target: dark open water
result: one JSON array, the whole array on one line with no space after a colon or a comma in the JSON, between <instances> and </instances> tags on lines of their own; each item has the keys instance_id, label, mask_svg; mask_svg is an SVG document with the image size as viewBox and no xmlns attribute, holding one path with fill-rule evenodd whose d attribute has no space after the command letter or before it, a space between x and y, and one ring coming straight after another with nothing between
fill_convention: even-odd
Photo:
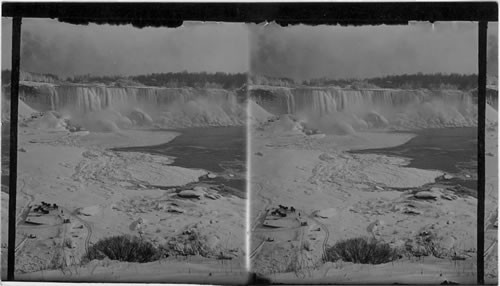
<instances>
[{"instance_id":1,"label":"dark open water","mask_svg":"<svg viewBox=\"0 0 500 286\"><path fill-rule=\"evenodd\" d=\"M454 175L461 175L461 178L455 178L451 180L443 180L442 183L453 184L458 184L473 190L477 191L477 128L440 128L438 129L428 129L412 132L417 135L405 144L398 146L389 148L361 150L353 151L353 153L371 153L389 155L408 158L412 161L408 166L421 169L438 170ZM464 178L464 174L469 174L471 178Z\"/></svg>"},{"instance_id":2,"label":"dark open water","mask_svg":"<svg viewBox=\"0 0 500 286\"><path fill-rule=\"evenodd\" d=\"M172 165L188 168L197 169L203 169L222 176L211 180L207 178L203 179L214 183L222 183L244 192L246 183L245 177L246 167L246 128L241 126L239 127L211 127L187 128L172 130L167 130L182 133L177 137L168 143L152 146L118 148L112 149L118 151L133 151L175 157ZM234 175L234 178L229 177L229 174Z\"/></svg>"}]
</instances>

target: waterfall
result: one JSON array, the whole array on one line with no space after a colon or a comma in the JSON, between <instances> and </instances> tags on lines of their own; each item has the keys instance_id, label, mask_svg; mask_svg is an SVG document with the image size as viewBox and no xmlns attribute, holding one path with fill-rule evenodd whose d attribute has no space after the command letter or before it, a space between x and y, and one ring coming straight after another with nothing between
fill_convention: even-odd
<instances>
[{"instance_id":1,"label":"waterfall","mask_svg":"<svg viewBox=\"0 0 500 286\"><path fill-rule=\"evenodd\" d=\"M26 82L21 84L20 93L20 98L30 106L39 111L57 111L72 119L90 125L90 120L111 120L119 126L131 121L136 125L152 124L167 128L172 127L205 126L210 125L218 126L239 125L244 124L245 116L245 107L234 91L218 89L172 88L142 87L113 87L101 85L53 84L34 84ZM112 113L114 117L110 118Z\"/></svg>"},{"instance_id":2,"label":"waterfall","mask_svg":"<svg viewBox=\"0 0 500 286\"><path fill-rule=\"evenodd\" d=\"M274 113L285 114L294 114L303 111L308 111L313 112L319 115L325 115L346 110L357 110L371 106L386 106L390 107L407 105L411 103L420 102L429 96L424 91L408 90L382 89L372 89L358 90L344 89L333 87L326 87L324 88L272 88L272 97L258 88L251 89L251 96L259 103L264 101L263 106L267 108L272 109Z\"/></svg>"},{"instance_id":3,"label":"waterfall","mask_svg":"<svg viewBox=\"0 0 500 286\"><path fill-rule=\"evenodd\" d=\"M457 90L431 90L375 89L347 89L335 87L293 87L249 86L249 90L251 98L268 112L274 114L292 114L318 128L341 123L347 128L350 124L354 129L391 127L404 129L458 126L477 126L477 105L471 93ZM137 125L156 125L163 127L214 126L242 125L246 119L245 105L235 91L215 89L137 87L115 87L100 85L38 83L22 82L20 89L20 98L32 108L39 111L56 110L76 120L83 118L85 123L92 119L109 120L110 111L116 116L111 120L119 126L128 124ZM99 115L100 112L109 112L107 116Z\"/></svg>"},{"instance_id":4,"label":"waterfall","mask_svg":"<svg viewBox=\"0 0 500 286\"><path fill-rule=\"evenodd\" d=\"M261 86L256 85L249 88L251 98L269 112L277 115L284 114L292 114L309 122L321 122L322 125L338 123L342 121L353 126L361 126L378 127L385 125L397 126L407 128L417 128L451 126L469 126L477 124L477 109L471 93L457 90L431 90L375 89L348 89L336 87L295 87L297 88Z\"/></svg>"},{"instance_id":5,"label":"waterfall","mask_svg":"<svg viewBox=\"0 0 500 286\"><path fill-rule=\"evenodd\" d=\"M49 110L55 110L57 111L65 109L75 110L83 113L111 108L118 110L132 106L142 106L146 105L157 106L168 106L175 102L185 103L191 100L195 100L201 97L207 97L216 102L222 102L227 101L235 104L236 97L231 91L215 89L211 90L210 89L200 90L189 88L119 87L94 86L72 85L40 85L34 90L31 88L21 88L20 93L20 97L29 105L37 108L42 111Z\"/></svg>"}]
</instances>

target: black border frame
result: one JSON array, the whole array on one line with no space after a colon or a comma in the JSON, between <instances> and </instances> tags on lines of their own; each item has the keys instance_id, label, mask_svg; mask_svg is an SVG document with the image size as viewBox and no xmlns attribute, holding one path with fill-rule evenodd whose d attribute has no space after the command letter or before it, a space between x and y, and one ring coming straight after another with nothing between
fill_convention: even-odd
<instances>
[{"instance_id":1,"label":"black border frame","mask_svg":"<svg viewBox=\"0 0 500 286\"><path fill-rule=\"evenodd\" d=\"M478 215L477 242L478 246L477 265L477 284L484 284L484 203L485 181L485 131L487 22L498 22L498 4L494 2L423 2L343 3L109 3L82 3L2 2L2 17L13 17L12 53L11 106L9 200L9 237L7 281L14 281L14 266L10 263L15 261L14 245L15 241L15 219L10 218L13 210L15 218L17 171L17 137L18 101L12 98L18 98L21 21L23 17L32 18L52 18L67 23L85 25L90 23L119 25L128 24L141 28L151 26L179 27L185 21L212 21L258 23L274 21L278 24L284 26L300 24L313 25L327 24L352 25L404 25L411 21L477 21L479 32L478 41L479 47L478 62ZM268 282L259 280L255 273L249 284Z\"/></svg>"},{"instance_id":2,"label":"black border frame","mask_svg":"<svg viewBox=\"0 0 500 286\"><path fill-rule=\"evenodd\" d=\"M56 18L61 21L76 24L87 24L91 22L99 24L131 24L137 27L156 26L178 27L185 20L260 23L266 21L275 21L279 24L284 26L302 23L310 25L329 24L354 25L405 24L409 21L498 21L498 7L496 2L407 2L329 3L198 3L60 3L26 2L22 3L4 2L2 8L2 17Z\"/></svg>"}]
</instances>

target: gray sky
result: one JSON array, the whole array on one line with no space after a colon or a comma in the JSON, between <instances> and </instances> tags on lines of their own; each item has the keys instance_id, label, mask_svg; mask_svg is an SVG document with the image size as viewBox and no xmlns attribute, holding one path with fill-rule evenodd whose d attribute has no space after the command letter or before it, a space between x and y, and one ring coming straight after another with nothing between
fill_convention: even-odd
<instances>
[{"instance_id":1,"label":"gray sky","mask_svg":"<svg viewBox=\"0 0 500 286\"><path fill-rule=\"evenodd\" d=\"M443 22L434 24L420 22L405 26L347 26L300 26L282 27L274 24L264 25L252 25L250 34L251 52L251 73L279 77L288 77L300 80L320 77L337 78L359 78L385 75L423 72L424 73L477 73L477 24L472 22ZM490 23L488 31L493 35L498 34L498 25ZM497 68L497 54L491 66ZM497 40L493 50L497 51Z\"/></svg>"},{"instance_id":2,"label":"gray sky","mask_svg":"<svg viewBox=\"0 0 500 286\"><path fill-rule=\"evenodd\" d=\"M72 25L49 19L23 19L23 29L21 66L23 70L45 73L52 73L64 76L89 73L99 75L128 75L158 72L201 71L246 72L281 77L290 77L300 80L319 77L340 78L353 77L358 78L407 73L477 73L477 24L472 22L441 22L434 25L422 22L404 26L303 26L281 27L274 24L263 25L186 23L180 28L149 28L139 29L131 26L87 25ZM2 69L10 68L11 32L11 19L2 18ZM497 45L498 23L490 23L488 28L491 47L489 70L497 70Z\"/></svg>"},{"instance_id":3,"label":"gray sky","mask_svg":"<svg viewBox=\"0 0 500 286\"><path fill-rule=\"evenodd\" d=\"M147 28L139 29L129 25L116 26L91 24L87 26L66 24L50 19L23 19L22 30L22 43L21 68L28 71L57 74L63 76L78 74L112 75L117 74L128 75L161 72L177 72L185 70L192 72L206 71L211 72L221 71L231 73L248 71L249 41L248 30L244 24L226 23L209 23L205 24L187 23L178 28ZM12 21L2 17L2 69L10 68Z\"/></svg>"}]
</instances>

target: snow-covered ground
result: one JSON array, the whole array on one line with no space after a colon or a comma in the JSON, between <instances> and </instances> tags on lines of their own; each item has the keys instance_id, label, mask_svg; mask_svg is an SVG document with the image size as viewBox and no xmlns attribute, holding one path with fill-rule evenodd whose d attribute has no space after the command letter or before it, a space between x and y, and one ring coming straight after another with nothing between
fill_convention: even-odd
<instances>
[{"instance_id":1,"label":"snow-covered ground","mask_svg":"<svg viewBox=\"0 0 500 286\"><path fill-rule=\"evenodd\" d=\"M253 232L251 242L252 268L277 283L382 283L441 283L446 280L462 283L475 283L476 213L476 198L455 193L446 186L433 184L429 193L422 192L425 184L432 183L445 173L405 167L407 163L404 159L380 155L347 153L346 150L380 148L401 145L414 137L409 133L361 132L339 136L326 134L305 135L304 128L293 116L283 115L277 118L256 106L250 105L262 116L260 120L254 119L251 134L251 219ZM374 237L398 249L410 248L414 250L420 247L418 243L423 235L431 238L437 256L405 257L389 263L377 265L364 265L341 262L324 263L320 260L325 247L341 240L356 237ZM487 218L496 216L498 199L497 144L496 112L490 108L487 113L489 127L486 134L487 162ZM307 226L272 230L259 227L266 213L279 205L292 206L307 220ZM486 280L493 283L497 281L496 229L490 221L487 225L486 245ZM429 194L433 199L418 199L419 189L421 197Z\"/></svg>"},{"instance_id":2,"label":"snow-covered ground","mask_svg":"<svg viewBox=\"0 0 500 286\"><path fill-rule=\"evenodd\" d=\"M16 254L17 279L36 280L190 282L217 283L245 281L245 200L232 196L214 196L215 191L204 185L199 200L181 198L174 187L159 188L158 186L179 186L195 182L207 172L171 166L170 158L139 153L109 151L113 147L142 146L166 143L179 134L173 132L119 129L106 132L68 132L64 120L49 112L30 119L34 112L32 108L20 109L21 123L19 128L18 187L17 213L21 219L30 203L48 202L56 203L64 209L71 223L65 226L37 227L23 225L18 228L18 241L25 241ZM414 134L362 131L347 135L321 134L305 135L303 125L291 116L275 116L249 100L251 127L251 205L250 214L253 231L265 210L280 205L293 206L305 216L309 224L305 230L299 228L271 234L259 231L252 233L251 246L253 271L262 273L276 282L296 282L299 277L305 282L347 282L411 283L417 281L424 283L440 283L445 280L466 283L475 282L476 198L454 194L444 186L437 186L431 193L435 200L416 200L414 189L434 181L442 172L408 168L404 159L374 154L350 154L348 150L389 147L403 144L412 138ZM216 253L220 251L234 258L230 260L195 257L170 258L145 264L110 261L95 261L79 266L79 260L89 242L94 243L100 238L121 234L138 234L138 220L146 238L159 245L187 230L198 232ZM404 257L391 263L376 265L359 265L348 263L319 263L323 247L343 239L361 236L375 237L397 247L418 247L414 243L422 233L432 233L434 242L442 257ZM488 126L486 136L486 281L497 283L497 230L493 223L497 215L498 189L498 130L495 123L498 115L490 106L486 111ZM8 194L2 193L2 278L5 274ZM61 247L65 238L71 236L74 246L70 248ZM54 269L52 263L61 261L71 266ZM61 248L64 255L59 259L53 254ZM30 234L36 234L36 239L23 239ZM308 246L302 249L306 240Z\"/></svg>"},{"instance_id":3,"label":"snow-covered ground","mask_svg":"<svg viewBox=\"0 0 500 286\"><path fill-rule=\"evenodd\" d=\"M203 170L189 169L170 165L172 160L166 157L141 153L110 151L111 147L148 146L166 143L175 138L179 133L169 131L127 130L123 129L115 132L69 132L64 120L49 111L33 117L24 117L20 119L18 149L18 191L17 204L18 224L17 242L25 241L16 252L16 279L24 280L81 281L146 281L194 282L243 281L247 277L241 273L245 270L244 258L245 200L229 195L220 196L217 190L206 184L197 184L199 177L208 174ZM88 247L102 238L123 234L140 235L157 246L163 245L187 232L196 232L200 240L213 254L208 257L188 256L171 257L149 264L92 261L82 265L80 260ZM61 210L61 216L70 220L67 224L58 223L44 226L34 226L21 223L30 205L39 204L43 201L57 204ZM6 272L6 248L8 209L8 194L2 192L2 278ZM177 195L186 183L196 190L197 197L189 198ZM71 240L70 247L64 246L67 239ZM32 234L37 238L26 238Z\"/></svg>"}]
</instances>

